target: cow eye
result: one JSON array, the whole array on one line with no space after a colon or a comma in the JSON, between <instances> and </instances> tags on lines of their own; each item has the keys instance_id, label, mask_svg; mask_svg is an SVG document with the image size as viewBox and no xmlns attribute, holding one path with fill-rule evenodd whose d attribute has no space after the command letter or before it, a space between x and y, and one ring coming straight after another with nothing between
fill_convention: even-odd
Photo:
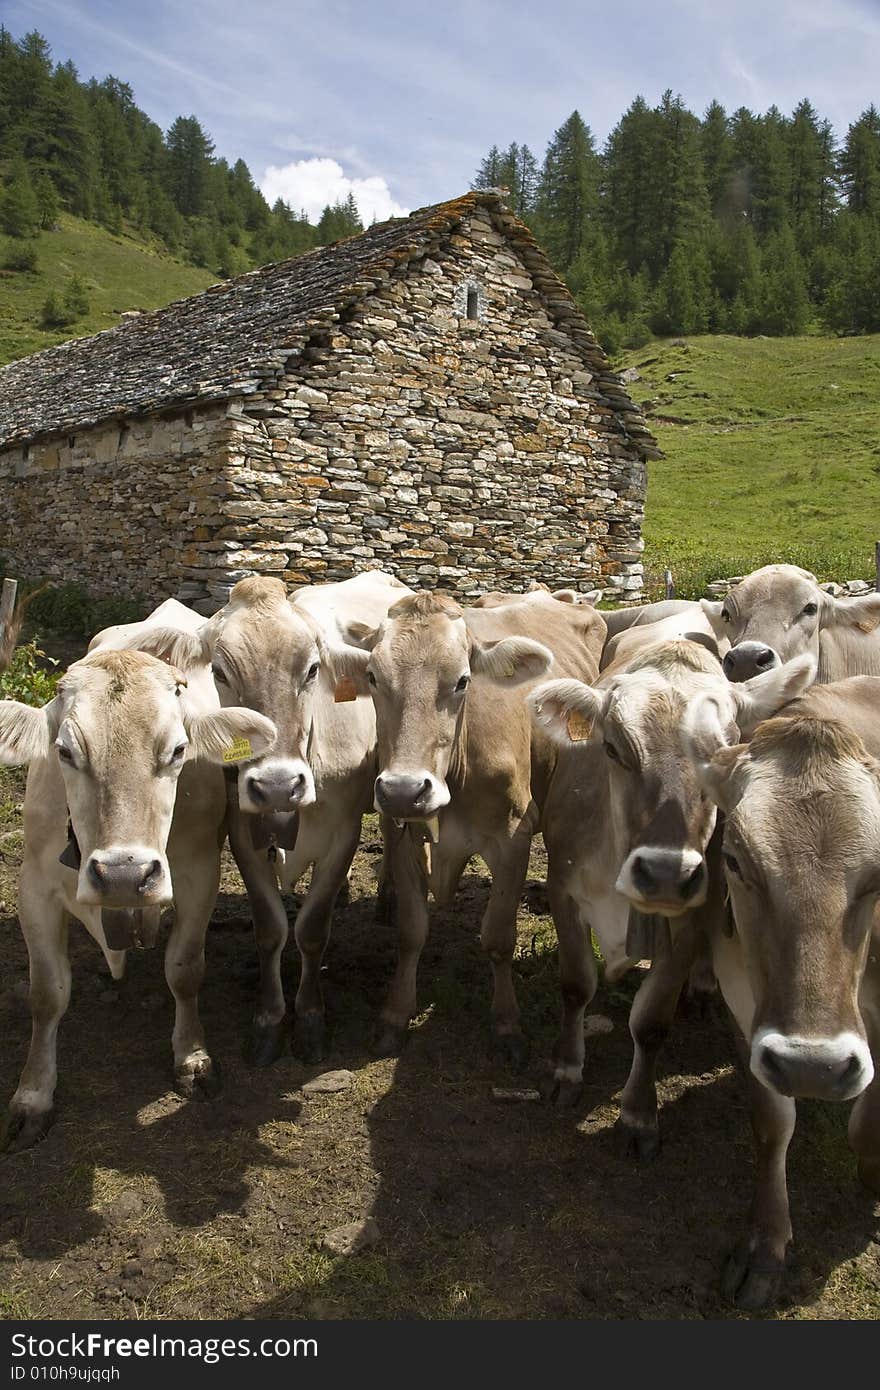
<instances>
[{"instance_id":1,"label":"cow eye","mask_svg":"<svg viewBox=\"0 0 880 1390\"><path fill-rule=\"evenodd\" d=\"M317 676L319 668L319 662L314 661L307 672L306 680L311 681Z\"/></svg>"},{"instance_id":2,"label":"cow eye","mask_svg":"<svg viewBox=\"0 0 880 1390\"><path fill-rule=\"evenodd\" d=\"M729 623L731 620L731 616L730 611L725 608L721 609L721 617L725 622Z\"/></svg>"},{"instance_id":3,"label":"cow eye","mask_svg":"<svg viewBox=\"0 0 880 1390\"><path fill-rule=\"evenodd\" d=\"M811 601L805 605L802 611L802 616L814 616L818 611L818 604Z\"/></svg>"},{"instance_id":4,"label":"cow eye","mask_svg":"<svg viewBox=\"0 0 880 1390\"><path fill-rule=\"evenodd\" d=\"M455 690L456 693L463 693L468 687L470 680L470 676L467 674L463 674L456 683Z\"/></svg>"},{"instance_id":5,"label":"cow eye","mask_svg":"<svg viewBox=\"0 0 880 1390\"><path fill-rule=\"evenodd\" d=\"M739 878L742 879L743 875L738 861L734 856L724 851L723 857L726 867Z\"/></svg>"},{"instance_id":6,"label":"cow eye","mask_svg":"<svg viewBox=\"0 0 880 1390\"><path fill-rule=\"evenodd\" d=\"M212 665L212 675L217 682L223 684L229 684L228 679L222 669L215 665Z\"/></svg>"},{"instance_id":7,"label":"cow eye","mask_svg":"<svg viewBox=\"0 0 880 1390\"><path fill-rule=\"evenodd\" d=\"M374 674L371 670L367 672L367 678L368 682L371 687L376 688L377 682Z\"/></svg>"},{"instance_id":8,"label":"cow eye","mask_svg":"<svg viewBox=\"0 0 880 1390\"><path fill-rule=\"evenodd\" d=\"M619 753L613 744L606 740L603 744L604 750L607 756L613 761L622 766L622 760Z\"/></svg>"},{"instance_id":9,"label":"cow eye","mask_svg":"<svg viewBox=\"0 0 880 1390\"><path fill-rule=\"evenodd\" d=\"M56 744L59 760L64 763L69 765L73 765L74 761L72 753L67 746L62 743Z\"/></svg>"},{"instance_id":10,"label":"cow eye","mask_svg":"<svg viewBox=\"0 0 880 1390\"><path fill-rule=\"evenodd\" d=\"M183 742L176 746L173 751L171 761L175 764L183 761L186 751L187 743Z\"/></svg>"}]
</instances>

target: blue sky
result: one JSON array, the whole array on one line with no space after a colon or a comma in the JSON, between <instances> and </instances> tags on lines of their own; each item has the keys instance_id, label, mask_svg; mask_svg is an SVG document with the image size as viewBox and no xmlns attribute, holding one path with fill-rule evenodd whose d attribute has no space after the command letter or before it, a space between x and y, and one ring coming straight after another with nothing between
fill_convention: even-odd
<instances>
[{"instance_id":1,"label":"blue sky","mask_svg":"<svg viewBox=\"0 0 880 1390\"><path fill-rule=\"evenodd\" d=\"M540 158L553 131L576 106L601 142L638 92L653 104L668 86L699 114L715 96L731 111L742 104L759 111L774 103L788 113L805 94L841 135L867 104L880 102L880 0L602 0L435 0L169 0L2 0L2 21L17 38L34 27L47 36L57 60L72 58L82 77L112 74L132 84L137 102L165 130L177 114L198 115L221 155L244 158L268 197L282 196L315 216L323 204L352 190L367 221L454 196L468 187L478 161L493 143L526 142Z\"/></svg>"}]
</instances>

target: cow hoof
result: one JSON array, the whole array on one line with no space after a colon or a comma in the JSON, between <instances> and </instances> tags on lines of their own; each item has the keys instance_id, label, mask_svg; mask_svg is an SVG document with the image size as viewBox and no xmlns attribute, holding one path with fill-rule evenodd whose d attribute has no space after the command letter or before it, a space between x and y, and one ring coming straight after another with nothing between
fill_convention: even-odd
<instances>
[{"instance_id":1,"label":"cow hoof","mask_svg":"<svg viewBox=\"0 0 880 1390\"><path fill-rule=\"evenodd\" d=\"M524 1071L528 1063L530 1054L530 1045L527 1038L521 1033L494 1033L490 1048L492 1060L496 1063L515 1073L520 1073Z\"/></svg>"},{"instance_id":2,"label":"cow hoof","mask_svg":"<svg viewBox=\"0 0 880 1390\"><path fill-rule=\"evenodd\" d=\"M722 1275L721 1286L722 1297L744 1311L756 1311L773 1305L777 1302L785 1269L785 1261L774 1256L765 1248L755 1248L748 1239L737 1246L728 1258Z\"/></svg>"},{"instance_id":3,"label":"cow hoof","mask_svg":"<svg viewBox=\"0 0 880 1390\"><path fill-rule=\"evenodd\" d=\"M294 1022L293 1041L293 1049L295 1056L307 1063L312 1064L322 1061L324 1056L325 1032L324 1019L322 1015L314 1013L296 1017Z\"/></svg>"},{"instance_id":4,"label":"cow hoof","mask_svg":"<svg viewBox=\"0 0 880 1390\"><path fill-rule=\"evenodd\" d=\"M705 1022L711 1019L713 1015L713 1008L717 993L714 989L709 990L702 988L691 988L682 994L679 1004L679 1012L685 1019L695 1022Z\"/></svg>"},{"instance_id":5,"label":"cow hoof","mask_svg":"<svg viewBox=\"0 0 880 1390\"><path fill-rule=\"evenodd\" d=\"M247 1065L254 1067L266 1067L275 1062L283 1053L285 1041L285 1027L283 1021L276 1024L264 1025L254 1024L252 1032L244 1047L244 1059Z\"/></svg>"},{"instance_id":6,"label":"cow hoof","mask_svg":"<svg viewBox=\"0 0 880 1390\"><path fill-rule=\"evenodd\" d=\"M561 1109L573 1108L579 1104L583 1097L584 1090L583 1081L557 1076L551 1074L541 1079L538 1086L542 1100Z\"/></svg>"},{"instance_id":7,"label":"cow hoof","mask_svg":"<svg viewBox=\"0 0 880 1390\"><path fill-rule=\"evenodd\" d=\"M859 1180L868 1191L875 1195L880 1195L880 1158L871 1158L859 1157L857 1169Z\"/></svg>"},{"instance_id":8,"label":"cow hoof","mask_svg":"<svg viewBox=\"0 0 880 1390\"><path fill-rule=\"evenodd\" d=\"M381 1022L378 1028L372 1044L371 1051L375 1057L382 1058L398 1056L404 1048L408 1034L408 1028L385 1022Z\"/></svg>"},{"instance_id":9,"label":"cow hoof","mask_svg":"<svg viewBox=\"0 0 880 1390\"><path fill-rule=\"evenodd\" d=\"M640 1163L647 1163L657 1158L661 1148L661 1141L659 1127L655 1119L654 1124L644 1123L637 1124L620 1116L615 1124L613 1133L615 1150L619 1158L634 1160Z\"/></svg>"},{"instance_id":10,"label":"cow hoof","mask_svg":"<svg viewBox=\"0 0 880 1390\"><path fill-rule=\"evenodd\" d=\"M220 1092L222 1084L218 1065L207 1055L201 1054L183 1064L175 1071L175 1087L178 1093L188 1099L203 1101L212 1099Z\"/></svg>"},{"instance_id":11,"label":"cow hoof","mask_svg":"<svg viewBox=\"0 0 880 1390\"><path fill-rule=\"evenodd\" d=\"M0 1152L14 1153L23 1151L31 1147L45 1137L51 1125L54 1114L53 1110L36 1112L15 1106L10 1106L0 1126Z\"/></svg>"}]
</instances>

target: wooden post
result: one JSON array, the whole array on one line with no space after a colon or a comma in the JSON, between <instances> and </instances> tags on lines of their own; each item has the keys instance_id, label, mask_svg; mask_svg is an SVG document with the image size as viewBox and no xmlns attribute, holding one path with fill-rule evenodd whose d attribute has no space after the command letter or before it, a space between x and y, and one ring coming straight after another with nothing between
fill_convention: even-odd
<instances>
[{"instance_id":1,"label":"wooden post","mask_svg":"<svg viewBox=\"0 0 880 1390\"><path fill-rule=\"evenodd\" d=\"M880 541L875 541L875 591L880 592Z\"/></svg>"},{"instance_id":2,"label":"wooden post","mask_svg":"<svg viewBox=\"0 0 880 1390\"><path fill-rule=\"evenodd\" d=\"M665 593L666 599L675 599L675 587L671 569L667 568L664 571Z\"/></svg>"},{"instance_id":3,"label":"wooden post","mask_svg":"<svg viewBox=\"0 0 880 1390\"><path fill-rule=\"evenodd\" d=\"M0 642L11 622L15 606L18 580L9 578L4 578L2 586L2 594L0 594Z\"/></svg>"}]
</instances>

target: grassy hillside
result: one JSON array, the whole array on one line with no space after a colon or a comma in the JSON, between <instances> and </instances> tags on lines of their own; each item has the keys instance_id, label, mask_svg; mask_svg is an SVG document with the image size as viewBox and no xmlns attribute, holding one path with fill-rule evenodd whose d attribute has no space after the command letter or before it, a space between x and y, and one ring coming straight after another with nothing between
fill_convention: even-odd
<instances>
[{"instance_id":1,"label":"grassy hillside","mask_svg":"<svg viewBox=\"0 0 880 1390\"><path fill-rule=\"evenodd\" d=\"M880 539L880 335L854 338L747 339L711 336L659 341L625 354L615 365L638 368L642 379L629 385L633 398L648 405L648 418L667 457L650 464L645 536L647 566L656 580L665 565L672 567L680 593L701 592L705 579L736 573L773 560L793 560L815 570L821 577L873 577L874 540Z\"/></svg>"},{"instance_id":2,"label":"grassy hillside","mask_svg":"<svg viewBox=\"0 0 880 1390\"><path fill-rule=\"evenodd\" d=\"M63 214L57 231L41 233L36 241L38 261L37 273L0 271L0 365L72 337L88 335L118 324L120 311L131 308L152 309L203 289L218 278L205 270L179 261L127 236L116 236L93 224ZM50 289L62 296L72 274L78 274L84 282L90 302L89 313L67 329L48 331L39 326L41 307ZM26 243L0 238L0 263L7 252Z\"/></svg>"}]
</instances>

